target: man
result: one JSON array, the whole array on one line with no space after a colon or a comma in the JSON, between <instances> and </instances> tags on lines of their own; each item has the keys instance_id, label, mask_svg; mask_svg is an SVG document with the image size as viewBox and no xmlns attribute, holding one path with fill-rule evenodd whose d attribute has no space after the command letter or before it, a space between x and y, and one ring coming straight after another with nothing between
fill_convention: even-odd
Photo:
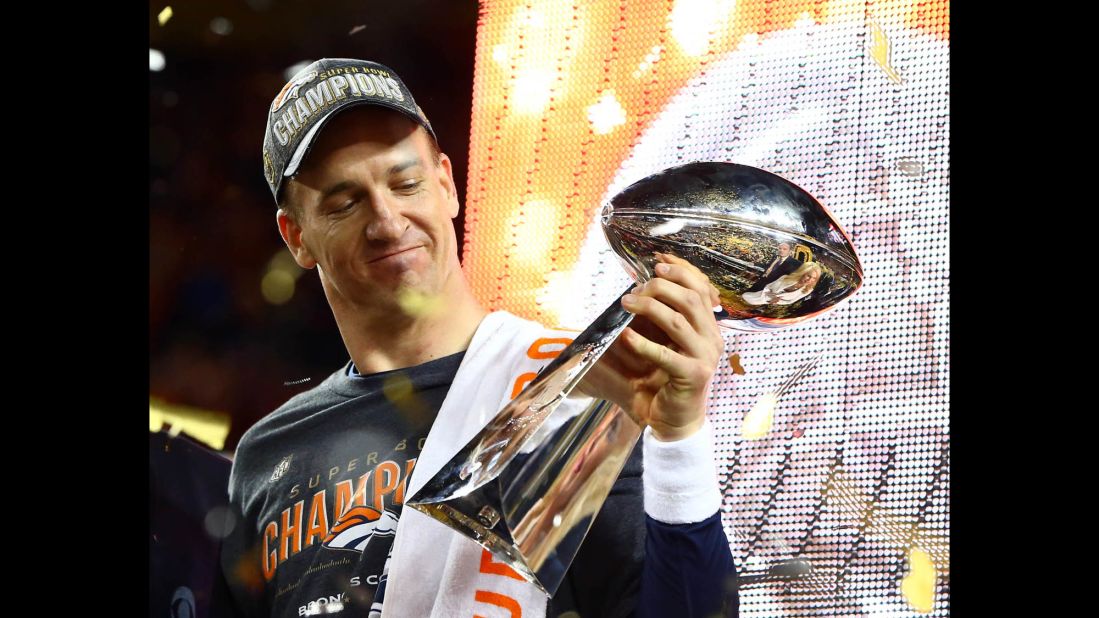
<instances>
[{"instance_id":1,"label":"man","mask_svg":"<svg viewBox=\"0 0 1099 618\"><path fill-rule=\"evenodd\" d=\"M295 397L246 432L238 447L230 482L230 500L240 520L223 546L223 570L237 603L247 615L295 616L337 612L357 616L554 616L569 610L588 616L736 614L735 571L718 514L720 502L705 411L708 387L724 347L711 310L717 292L699 271L680 259L661 255L656 278L622 300L638 316L583 386L585 392L616 402L649 428L616 484L557 593L547 606L545 595L470 540L402 504L470 434L480 428L550 356L544 345L566 335L501 312L489 313L475 299L459 265L453 223L459 207L449 158L438 150L431 126L400 79L385 66L357 60L329 59L314 62L291 80L272 102L264 145L264 171L278 206L276 223L298 265L317 271L351 361L315 388Z\"/></svg>"},{"instance_id":2,"label":"man","mask_svg":"<svg viewBox=\"0 0 1099 618\"><path fill-rule=\"evenodd\" d=\"M781 277L789 274L802 265L801 261L791 255L791 245L787 242L783 242L778 245L778 254L761 276L746 292L757 292L763 289L767 285Z\"/></svg>"}]
</instances>

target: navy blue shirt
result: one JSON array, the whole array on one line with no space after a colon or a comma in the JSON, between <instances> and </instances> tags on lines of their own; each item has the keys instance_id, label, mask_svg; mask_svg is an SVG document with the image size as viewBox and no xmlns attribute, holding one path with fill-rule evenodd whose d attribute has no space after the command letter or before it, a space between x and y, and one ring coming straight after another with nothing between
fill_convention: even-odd
<instances>
[{"instance_id":1,"label":"navy blue shirt","mask_svg":"<svg viewBox=\"0 0 1099 618\"><path fill-rule=\"evenodd\" d=\"M350 362L315 388L296 396L246 432L239 445L230 484L231 502L241 522L223 547L222 562L228 585L243 616L296 616L309 611L316 600L339 599L343 616L365 616L384 599L386 579L383 569L403 502L404 484L464 356L463 352L409 368L360 377ZM584 617L737 616L736 571L718 513L699 523L674 525L658 522L645 514L642 481L643 449L639 440L554 596L547 603L547 617L573 611ZM337 532L364 524L372 533L369 539ZM353 493L365 492L365 499L354 503Z\"/></svg>"}]
</instances>

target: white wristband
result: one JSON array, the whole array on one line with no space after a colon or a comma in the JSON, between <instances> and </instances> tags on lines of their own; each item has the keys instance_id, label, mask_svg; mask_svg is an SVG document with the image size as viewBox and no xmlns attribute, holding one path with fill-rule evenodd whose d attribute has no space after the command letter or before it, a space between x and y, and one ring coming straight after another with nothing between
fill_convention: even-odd
<instances>
[{"instance_id":1,"label":"white wristband","mask_svg":"<svg viewBox=\"0 0 1099 618\"><path fill-rule=\"evenodd\" d=\"M657 520L669 524L683 524L703 521L719 510L722 502L716 471L710 424L708 418L696 433L686 438L671 442L662 442L654 437L650 428L646 428L643 435L643 469L644 507L647 514Z\"/></svg>"}]
</instances>

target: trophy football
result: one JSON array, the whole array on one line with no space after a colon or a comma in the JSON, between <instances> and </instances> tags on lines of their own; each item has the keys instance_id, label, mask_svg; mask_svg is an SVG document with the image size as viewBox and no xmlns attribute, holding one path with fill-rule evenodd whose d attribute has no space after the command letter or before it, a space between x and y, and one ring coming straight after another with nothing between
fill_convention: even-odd
<instances>
[{"instance_id":1,"label":"trophy football","mask_svg":"<svg viewBox=\"0 0 1099 618\"><path fill-rule=\"evenodd\" d=\"M476 541L550 596L554 594L643 429L614 403L574 394L586 374L634 317L615 301L406 503ZM627 187L604 204L600 216L605 237L632 278L640 284L653 277L656 252L671 254L687 260L704 272L719 291L721 306L714 311L721 327L754 333L788 327L824 313L855 292L862 284L862 268L850 239L823 205L801 188L770 172L735 163L697 162L662 170Z\"/></svg>"}]
</instances>

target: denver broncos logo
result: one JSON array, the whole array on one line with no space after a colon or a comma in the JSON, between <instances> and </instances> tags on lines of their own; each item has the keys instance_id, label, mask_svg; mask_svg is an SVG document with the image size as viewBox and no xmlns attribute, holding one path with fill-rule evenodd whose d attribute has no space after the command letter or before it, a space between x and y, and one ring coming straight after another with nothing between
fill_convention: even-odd
<instances>
[{"instance_id":1,"label":"denver broncos logo","mask_svg":"<svg viewBox=\"0 0 1099 618\"><path fill-rule=\"evenodd\" d=\"M282 107L290 98L298 98L298 92L301 86L310 82L317 77L318 73L316 71L312 71L301 78L301 79L288 82L273 101L270 112L273 113Z\"/></svg>"},{"instance_id":2,"label":"denver broncos logo","mask_svg":"<svg viewBox=\"0 0 1099 618\"><path fill-rule=\"evenodd\" d=\"M362 552L373 537L391 537L395 535L398 521L397 516L387 510L380 512L373 508L365 506L357 506L349 510L339 519L323 542L323 546L335 549L350 549Z\"/></svg>"}]
</instances>

